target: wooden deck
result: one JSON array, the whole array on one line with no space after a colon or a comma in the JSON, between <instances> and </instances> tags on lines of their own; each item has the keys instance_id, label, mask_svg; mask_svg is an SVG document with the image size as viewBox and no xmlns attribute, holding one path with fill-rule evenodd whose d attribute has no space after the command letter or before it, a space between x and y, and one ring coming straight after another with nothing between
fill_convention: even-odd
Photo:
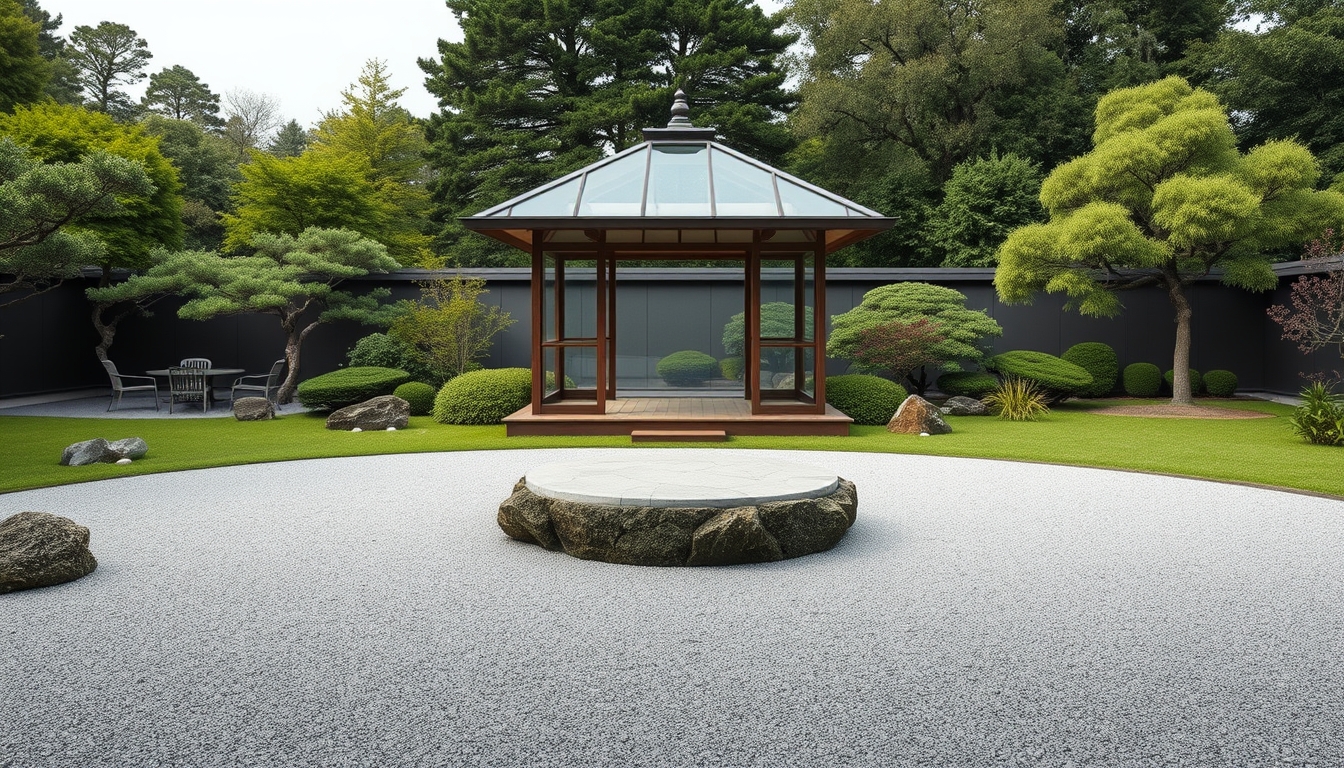
<instances>
[{"instance_id":1,"label":"wooden deck","mask_svg":"<svg viewBox=\"0 0 1344 768\"><path fill-rule=\"evenodd\" d=\"M532 414L530 405L505 418L506 434L510 436L535 435L627 435L636 430L721 430L731 435L848 435L851 419L828 405L824 415L776 414L751 415L749 402L744 399L720 397L627 397L607 402L607 414Z\"/></svg>"}]
</instances>

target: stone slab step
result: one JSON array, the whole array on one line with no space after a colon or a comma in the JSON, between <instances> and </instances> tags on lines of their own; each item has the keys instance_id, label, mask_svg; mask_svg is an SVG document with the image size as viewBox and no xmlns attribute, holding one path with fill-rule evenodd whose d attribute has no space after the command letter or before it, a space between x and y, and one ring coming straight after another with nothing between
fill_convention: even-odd
<instances>
[{"instance_id":1,"label":"stone slab step","mask_svg":"<svg viewBox=\"0 0 1344 768\"><path fill-rule=\"evenodd\" d=\"M727 440L727 433L723 430L635 430L631 432L631 442L722 442Z\"/></svg>"}]
</instances>

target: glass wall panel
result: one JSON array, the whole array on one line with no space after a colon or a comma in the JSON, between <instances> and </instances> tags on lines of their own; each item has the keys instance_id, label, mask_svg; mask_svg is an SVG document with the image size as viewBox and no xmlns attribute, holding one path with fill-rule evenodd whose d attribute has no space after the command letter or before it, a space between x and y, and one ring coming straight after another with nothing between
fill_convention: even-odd
<instances>
[{"instance_id":1,"label":"glass wall panel","mask_svg":"<svg viewBox=\"0 0 1344 768\"><path fill-rule=\"evenodd\" d=\"M711 216L708 159L708 147L702 144L686 145L653 145L649 171L648 197L644 216Z\"/></svg>"},{"instance_id":2,"label":"glass wall panel","mask_svg":"<svg viewBox=\"0 0 1344 768\"><path fill-rule=\"evenodd\" d=\"M543 377L543 398L549 397L559 391L557 372L558 348L543 348L542 353Z\"/></svg>"},{"instance_id":3,"label":"glass wall panel","mask_svg":"<svg viewBox=\"0 0 1344 768\"><path fill-rule=\"evenodd\" d=\"M581 389L594 390L597 383L597 351L595 347L563 347L565 379L563 383L566 390Z\"/></svg>"},{"instance_id":4,"label":"glass wall panel","mask_svg":"<svg viewBox=\"0 0 1344 768\"><path fill-rule=\"evenodd\" d=\"M557 332L556 321L556 258L549 254L543 254L543 281L541 293L542 341L552 341L556 339Z\"/></svg>"},{"instance_id":5,"label":"glass wall panel","mask_svg":"<svg viewBox=\"0 0 1344 768\"><path fill-rule=\"evenodd\" d=\"M565 278L564 293L564 318L563 339L596 338L596 269L593 260L566 260L564 274Z\"/></svg>"}]
</instances>

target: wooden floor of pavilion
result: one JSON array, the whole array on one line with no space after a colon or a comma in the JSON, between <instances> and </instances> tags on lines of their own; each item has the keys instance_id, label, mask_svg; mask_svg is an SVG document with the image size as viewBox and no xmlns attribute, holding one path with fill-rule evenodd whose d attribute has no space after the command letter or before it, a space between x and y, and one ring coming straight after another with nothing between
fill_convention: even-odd
<instances>
[{"instance_id":1,"label":"wooden floor of pavilion","mask_svg":"<svg viewBox=\"0 0 1344 768\"><path fill-rule=\"evenodd\" d=\"M826 414L752 414L750 402L746 399L726 397L621 397L607 402L607 414L532 414L530 405L503 419L508 436L537 435L627 435L635 431L660 430L689 431L723 431L730 435L847 435L852 419L827 404Z\"/></svg>"}]
</instances>

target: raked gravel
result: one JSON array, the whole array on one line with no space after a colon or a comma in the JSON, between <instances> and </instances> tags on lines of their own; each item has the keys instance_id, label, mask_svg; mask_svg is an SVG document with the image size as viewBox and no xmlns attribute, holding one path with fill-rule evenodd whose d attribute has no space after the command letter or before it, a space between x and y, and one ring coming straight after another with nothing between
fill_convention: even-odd
<instances>
[{"instance_id":1,"label":"raked gravel","mask_svg":"<svg viewBox=\"0 0 1344 768\"><path fill-rule=\"evenodd\" d=\"M1144 474L977 460L848 453L754 453L826 467L858 484L859 521L833 551L772 564L716 568L646 568L587 562L507 539L494 523L497 506L529 467L548 461L631 456L629 449L441 453L319 460L162 474L0 495L0 518L29 509L64 514L91 528L98 571L76 583L0 596L0 761L3 768L401 766L967 766L1344 766L1344 501ZM652 449L637 454L652 459L720 451Z\"/></svg>"}]
</instances>

